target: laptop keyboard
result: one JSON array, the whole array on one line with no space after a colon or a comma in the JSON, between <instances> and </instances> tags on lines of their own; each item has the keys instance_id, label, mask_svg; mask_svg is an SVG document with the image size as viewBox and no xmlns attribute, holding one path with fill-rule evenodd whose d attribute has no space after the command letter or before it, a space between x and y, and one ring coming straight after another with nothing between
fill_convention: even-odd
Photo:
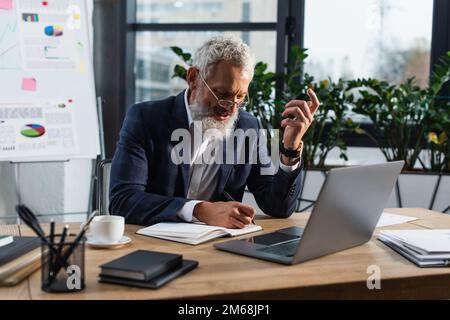
<instances>
[{"instance_id":1,"label":"laptop keyboard","mask_svg":"<svg viewBox=\"0 0 450 320\"><path fill-rule=\"evenodd\" d=\"M283 256L292 257L295 255L300 239L295 240L287 242L259 249L257 250L264 252L277 255Z\"/></svg>"}]
</instances>

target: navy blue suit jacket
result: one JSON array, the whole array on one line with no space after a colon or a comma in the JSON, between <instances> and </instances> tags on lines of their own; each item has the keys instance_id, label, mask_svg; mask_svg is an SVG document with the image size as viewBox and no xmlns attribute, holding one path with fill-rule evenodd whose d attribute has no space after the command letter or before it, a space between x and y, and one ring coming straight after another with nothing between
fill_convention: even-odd
<instances>
[{"instance_id":1,"label":"navy blue suit jacket","mask_svg":"<svg viewBox=\"0 0 450 320\"><path fill-rule=\"evenodd\" d=\"M110 180L110 213L124 216L127 223L145 225L166 221L182 221L176 214L189 199L186 198L189 185L189 164L174 164L171 159L171 150L179 142L171 142L172 131L178 128L188 129L188 121L184 99L184 91L178 95L162 100L135 104L128 111L122 127L112 164ZM246 185L253 194L259 207L268 215L280 218L288 217L293 213L300 189L301 166L293 172L287 173L280 169L273 175L261 175L260 170L263 165L259 161L255 164L220 164L218 183L212 201L227 201L222 195L224 189L237 201L241 201ZM259 129L259 123L253 115L241 110L235 127L245 130L250 128ZM267 149L264 143L263 148Z\"/></svg>"}]
</instances>

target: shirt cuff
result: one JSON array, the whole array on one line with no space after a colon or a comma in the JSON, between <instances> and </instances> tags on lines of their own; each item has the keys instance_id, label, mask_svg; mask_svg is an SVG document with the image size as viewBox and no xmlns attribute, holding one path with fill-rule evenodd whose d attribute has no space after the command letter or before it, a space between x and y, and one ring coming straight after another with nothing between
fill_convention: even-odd
<instances>
[{"instance_id":1,"label":"shirt cuff","mask_svg":"<svg viewBox=\"0 0 450 320\"><path fill-rule=\"evenodd\" d=\"M198 222L199 220L193 216L193 211L196 204L203 202L203 201L194 200L190 200L184 204L182 208L178 211L177 216L181 219L186 222Z\"/></svg>"},{"instance_id":2,"label":"shirt cuff","mask_svg":"<svg viewBox=\"0 0 450 320\"><path fill-rule=\"evenodd\" d=\"M299 167L300 163L301 160L299 160L296 164L291 166L283 164L280 160L280 167L284 172L289 173L294 171Z\"/></svg>"},{"instance_id":3,"label":"shirt cuff","mask_svg":"<svg viewBox=\"0 0 450 320\"><path fill-rule=\"evenodd\" d=\"M281 158L279 163L280 167L284 172L289 173L295 171L300 165L302 157L303 147L303 141L302 143L300 153L299 161L295 164L291 166L290 165L286 165L282 163Z\"/></svg>"}]
</instances>

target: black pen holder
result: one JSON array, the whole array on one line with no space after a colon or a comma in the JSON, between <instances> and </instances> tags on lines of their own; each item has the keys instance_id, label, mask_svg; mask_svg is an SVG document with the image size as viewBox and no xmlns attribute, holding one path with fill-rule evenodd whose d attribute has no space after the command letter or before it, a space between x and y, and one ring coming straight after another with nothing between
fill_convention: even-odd
<instances>
[{"instance_id":1,"label":"black pen holder","mask_svg":"<svg viewBox=\"0 0 450 320\"><path fill-rule=\"evenodd\" d=\"M59 293L79 292L85 288L85 238L74 244L75 235L68 236L63 243L60 243L60 236L56 235L52 244L49 238L48 243L42 242L41 249L42 251L41 282L42 280L41 289L46 292Z\"/></svg>"}]
</instances>

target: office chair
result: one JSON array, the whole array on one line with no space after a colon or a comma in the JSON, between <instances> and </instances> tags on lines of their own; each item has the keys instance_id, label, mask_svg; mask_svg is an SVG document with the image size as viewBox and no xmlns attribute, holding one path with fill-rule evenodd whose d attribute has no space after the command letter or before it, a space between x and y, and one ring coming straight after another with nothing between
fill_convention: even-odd
<instances>
[{"instance_id":1,"label":"office chair","mask_svg":"<svg viewBox=\"0 0 450 320\"><path fill-rule=\"evenodd\" d=\"M97 166L97 206L96 206L99 211L99 215L110 215L108 208L109 204L109 193L110 173L111 169L112 159L106 159L99 162Z\"/></svg>"}]
</instances>

